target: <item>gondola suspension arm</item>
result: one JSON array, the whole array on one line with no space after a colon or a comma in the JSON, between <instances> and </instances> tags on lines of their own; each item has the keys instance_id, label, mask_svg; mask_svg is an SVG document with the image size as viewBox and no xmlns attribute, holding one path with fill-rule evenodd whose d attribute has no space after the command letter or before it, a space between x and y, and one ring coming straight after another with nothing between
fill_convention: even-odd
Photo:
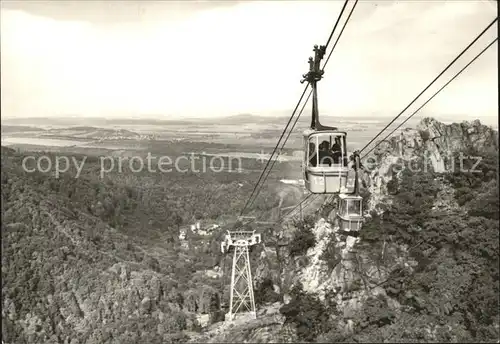
<instances>
[{"instance_id":1,"label":"gondola suspension arm","mask_svg":"<svg viewBox=\"0 0 500 344\"><path fill-rule=\"evenodd\" d=\"M310 56L308 61L309 65L309 72L303 75L303 79L299 82L303 83L307 81L311 85L313 94L312 105L312 110L311 129L316 130L337 130L337 127L330 127L322 125L319 120L318 100L317 89L317 82L321 80L325 71L320 68L320 63L325 54L326 50L326 46L324 45L319 46L315 45L313 50L315 53L314 59Z\"/></svg>"}]
</instances>

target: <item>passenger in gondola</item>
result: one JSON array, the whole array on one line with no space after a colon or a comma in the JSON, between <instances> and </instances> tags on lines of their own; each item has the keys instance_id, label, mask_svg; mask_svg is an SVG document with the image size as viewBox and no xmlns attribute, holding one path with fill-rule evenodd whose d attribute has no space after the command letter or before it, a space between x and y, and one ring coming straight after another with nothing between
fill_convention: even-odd
<instances>
[{"instance_id":1,"label":"passenger in gondola","mask_svg":"<svg viewBox=\"0 0 500 344\"><path fill-rule=\"evenodd\" d=\"M328 141L324 141L320 144L319 155L320 164L324 165L331 166L333 161L332 156L329 150L329 143Z\"/></svg>"},{"instance_id":2,"label":"passenger in gondola","mask_svg":"<svg viewBox=\"0 0 500 344\"><path fill-rule=\"evenodd\" d=\"M349 201L347 204L347 214L356 216L360 216L361 214L361 206L360 202L354 201Z\"/></svg>"},{"instance_id":3,"label":"passenger in gondola","mask_svg":"<svg viewBox=\"0 0 500 344\"><path fill-rule=\"evenodd\" d=\"M310 166L315 167L317 166L317 162L316 148L314 143L310 142L309 145L309 162Z\"/></svg>"},{"instance_id":4,"label":"passenger in gondola","mask_svg":"<svg viewBox=\"0 0 500 344\"><path fill-rule=\"evenodd\" d=\"M341 162L342 150L341 151L340 138L338 137L335 138L335 143L333 144L331 149L333 161L333 163L338 164Z\"/></svg>"}]
</instances>

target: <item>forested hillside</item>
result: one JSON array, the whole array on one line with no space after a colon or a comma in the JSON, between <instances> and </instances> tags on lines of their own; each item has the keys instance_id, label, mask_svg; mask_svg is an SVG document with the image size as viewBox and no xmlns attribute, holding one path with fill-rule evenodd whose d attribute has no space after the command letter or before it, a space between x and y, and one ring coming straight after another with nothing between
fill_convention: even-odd
<instances>
[{"instance_id":1,"label":"forested hillside","mask_svg":"<svg viewBox=\"0 0 500 344\"><path fill-rule=\"evenodd\" d=\"M2 146L2 337L5 343L160 343L184 338L183 331L199 331L196 314L218 312L222 293L220 278L207 277L206 271L220 264L220 231L205 237L188 232L188 247L184 249L179 241L179 230L197 219L216 221L233 213L242 206L251 184L241 185L240 175L234 173L204 174L203 178L193 173L174 173L159 175L126 171L99 178L99 165L96 158L88 157L82 174L77 179L73 170L57 178L51 173L27 173L21 168L24 155ZM272 187L264 192L258 206L265 212L271 209L279 200Z\"/></svg>"}]
</instances>

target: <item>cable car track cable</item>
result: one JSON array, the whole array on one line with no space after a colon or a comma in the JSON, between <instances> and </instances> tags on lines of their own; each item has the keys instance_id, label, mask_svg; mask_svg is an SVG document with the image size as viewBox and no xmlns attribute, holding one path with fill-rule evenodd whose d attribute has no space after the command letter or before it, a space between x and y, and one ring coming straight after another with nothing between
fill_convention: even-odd
<instances>
[{"instance_id":1,"label":"cable car track cable","mask_svg":"<svg viewBox=\"0 0 500 344\"><path fill-rule=\"evenodd\" d=\"M322 70L323 72L325 68L336 46L339 41L342 34L348 23L353 12L356 7L359 0L356 0L342 28L339 35L332 48L323 66Z\"/></svg>"},{"instance_id":2,"label":"cable car track cable","mask_svg":"<svg viewBox=\"0 0 500 344\"><path fill-rule=\"evenodd\" d=\"M311 196L315 196L315 198L310 200L304 207L305 208L311 204L315 199L318 195L313 194L309 194L297 204L295 205L291 211L287 212L287 214L280 216L280 218L274 223L277 224L294 212L299 206L308 201L308 200ZM255 218L246 223L242 224L234 229L232 230L238 230L246 226L247 225L256 221L256 218Z\"/></svg>"},{"instance_id":3,"label":"cable car track cable","mask_svg":"<svg viewBox=\"0 0 500 344\"><path fill-rule=\"evenodd\" d=\"M361 158L361 159L365 157L378 146L394 133L398 129L403 125L418 112L428 103L439 93L449 84L461 74L466 69L475 61L488 49L496 42L498 41L498 37L491 42L479 53L467 64L458 72L446 83L437 91L422 105L400 124L385 137L381 140L372 148L365 154Z\"/></svg>"},{"instance_id":4,"label":"cable car track cable","mask_svg":"<svg viewBox=\"0 0 500 344\"><path fill-rule=\"evenodd\" d=\"M490 47L496 42L498 41L498 37L491 42L477 55L466 65L457 73L445 84L437 91L423 104L416 110L390 133L383 139L378 142L374 147L363 156L364 157L367 155L379 145L383 142L389 137L419 111L428 103L439 93L449 84L455 79L469 66L477 59Z\"/></svg>"},{"instance_id":5,"label":"cable car track cable","mask_svg":"<svg viewBox=\"0 0 500 344\"><path fill-rule=\"evenodd\" d=\"M297 104L282 133L275 147L264 168L261 173L259 178L253 189L251 194L240 213L241 217L248 206L249 202L252 198L255 193L255 191L260 183L265 172L270 163L272 158L276 151L284 135L294 116L310 84L308 83L305 88Z\"/></svg>"},{"instance_id":6,"label":"cable car track cable","mask_svg":"<svg viewBox=\"0 0 500 344\"><path fill-rule=\"evenodd\" d=\"M367 144L359 151L360 153L363 151L372 143L393 123L426 91L458 60L471 46L478 41L494 23L498 20L498 15L474 40L453 60L447 66L431 83L424 88L424 90L419 93L400 113L387 125Z\"/></svg>"},{"instance_id":7,"label":"cable car track cable","mask_svg":"<svg viewBox=\"0 0 500 344\"><path fill-rule=\"evenodd\" d=\"M326 44L326 48L328 46L336 30L338 23L339 23L345 9L349 1L350 0L345 0L345 1L340 13L329 37ZM357 3L357 0L356 1Z\"/></svg>"},{"instance_id":8,"label":"cable car track cable","mask_svg":"<svg viewBox=\"0 0 500 344\"><path fill-rule=\"evenodd\" d=\"M279 221L280 221L291 215L293 213L303 204L309 200L314 194L309 194L309 195L299 202L292 210L288 212L279 219Z\"/></svg>"},{"instance_id":9,"label":"cable car track cable","mask_svg":"<svg viewBox=\"0 0 500 344\"><path fill-rule=\"evenodd\" d=\"M277 154L272 163L260 185L257 189L255 196L248 205L248 207L251 207L255 201L258 196L258 195L274 166L277 160L287 141L295 127L309 99L312 94L312 90L311 90L303 105L290 130L289 131L287 136L283 142L282 146L280 148L280 153ZM272 158L271 156L270 159Z\"/></svg>"},{"instance_id":10,"label":"cable car track cable","mask_svg":"<svg viewBox=\"0 0 500 344\"><path fill-rule=\"evenodd\" d=\"M289 212L280 219L280 221L286 218L291 216L295 216L294 212L304 203L306 203L307 204L303 205L303 209L305 209L315 201L318 197L318 195L314 194L310 194L296 206ZM313 197L311 199L311 196L315 196Z\"/></svg>"}]
</instances>

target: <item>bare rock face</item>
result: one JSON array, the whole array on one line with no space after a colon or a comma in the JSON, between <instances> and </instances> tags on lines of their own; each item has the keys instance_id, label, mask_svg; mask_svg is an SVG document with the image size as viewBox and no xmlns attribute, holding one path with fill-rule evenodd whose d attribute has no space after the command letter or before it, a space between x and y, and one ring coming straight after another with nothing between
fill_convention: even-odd
<instances>
[{"instance_id":1,"label":"bare rock face","mask_svg":"<svg viewBox=\"0 0 500 344\"><path fill-rule=\"evenodd\" d=\"M365 170L361 177L371 196L368 212L374 210L380 213L380 205L390 203L388 185L391 180L399 175L404 168L414 170L421 168L438 173L444 173L450 171L454 162L452 156L461 153L465 158L472 151L486 151L498 149L498 131L488 126L482 124L477 120L471 122L465 121L461 123L445 124L432 118L424 118L415 129L409 128L403 129L377 146L368 156L363 159Z\"/></svg>"},{"instance_id":2,"label":"bare rock face","mask_svg":"<svg viewBox=\"0 0 500 344\"><path fill-rule=\"evenodd\" d=\"M498 133L490 127L483 125L477 120L471 122L465 121L461 123L455 123L447 125L440 122L432 118L424 118L416 128L429 134L428 140L432 141L441 152L452 152L463 151L469 149L474 149L483 151L492 148L498 148Z\"/></svg>"},{"instance_id":3,"label":"bare rock face","mask_svg":"<svg viewBox=\"0 0 500 344\"><path fill-rule=\"evenodd\" d=\"M473 149L482 151L492 149L498 149L498 132L489 126L484 125L477 120L471 122L465 121L461 123L444 124L432 118L425 118L414 128L405 128L396 133L391 137L381 143L374 151L374 155L385 155L389 154L405 158L409 158L411 153L424 149L437 149L441 154L451 153Z\"/></svg>"},{"instance_id":4,"label":"bare rock face","mask_svg":"<svg viewBox=\"0 0 500 344\"><path fill-rule=\"evenodd\" d=\"M315 247L309 249L307 253L309 264L298 273L298 281L301 281L304 291L317 295L320 300L327 301L328 298L332 298L344 320L355 318L356 314L360 312L366 300L370 297L381 295L388 299L389 307L396 310L399 306L398 302L387 297L384 289L376 286L388 277L390 270L387 266L382 265L372 257L356 247L360 238L346 237L340 233L337 228L321 219L313 229L317 240ZM385 256L391 261L391 266L399 266L403 269L411 270L417 264L410 258L406 247L392 246L388 244L383 247ZM338 262L333 266L329 266L321 256L327 245L333 245L333 251L337 252Z\"/></svg>"},{"instance_id":5,"label":"bare rock face","mask_svg":"<svg viewBox=\"0 0 500 344\"><path fill-rule=\"evenodd\" d=\"M188 343L271 343L294 343L298 341L295 335L293 325L285 323L285 317L280 314L279 311L281 304L277 302L260 309L258 313L257 319L253 319L249 313L242 313L231 322L227 321L218 323L213 325L204 332L193 336Z\"/></svg>"}]
</instances>

